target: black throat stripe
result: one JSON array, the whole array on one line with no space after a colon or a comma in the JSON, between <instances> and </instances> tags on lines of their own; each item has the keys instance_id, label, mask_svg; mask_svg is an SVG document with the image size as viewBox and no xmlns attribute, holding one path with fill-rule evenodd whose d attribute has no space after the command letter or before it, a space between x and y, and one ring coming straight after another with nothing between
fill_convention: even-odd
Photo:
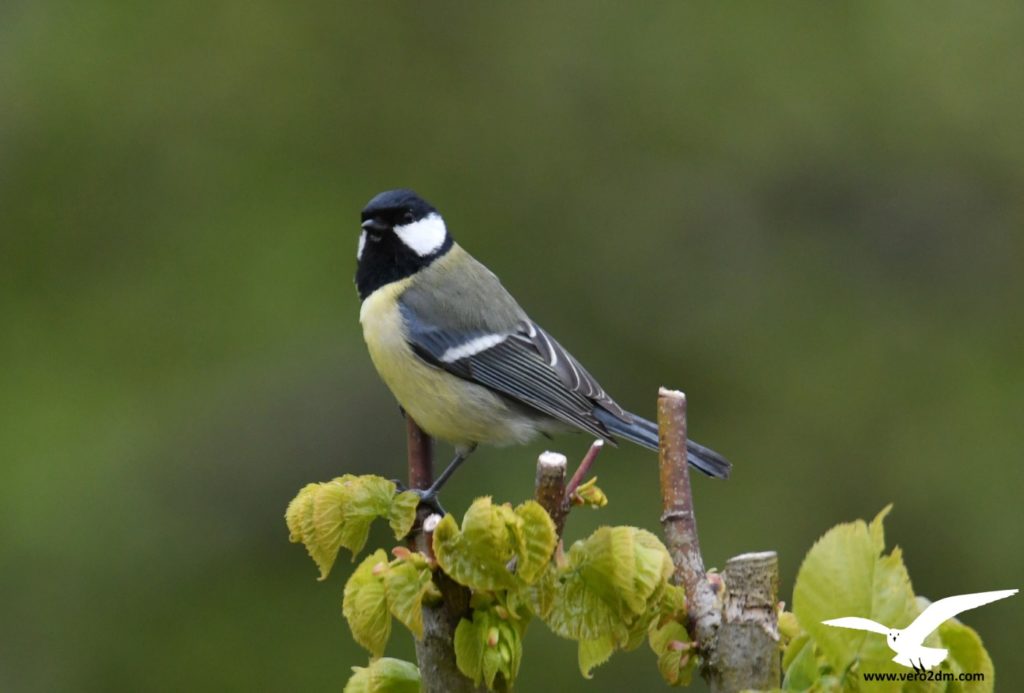
<instances>
[{"instance_id":1,"label":"black throat stripe","mask_svg":"<svg viewBox=\"0 0 1024 693\"><path fill-rule=\"evenodd\" d=\"M454 243L450 235L446 235L444 242L438 249L426 256L421 256L407 246L392 231L383 233L379 241L366 240L361 257L358 262L355 280L360 300L364 300L380 287L413 275L447 253Z\"/></svg>"}]
</instances>

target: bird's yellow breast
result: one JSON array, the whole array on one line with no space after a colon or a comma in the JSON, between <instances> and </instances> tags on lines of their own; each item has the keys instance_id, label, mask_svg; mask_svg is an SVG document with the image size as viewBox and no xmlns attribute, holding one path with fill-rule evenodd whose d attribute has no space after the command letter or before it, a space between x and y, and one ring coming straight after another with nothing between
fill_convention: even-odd
<instances>
[{"instance_id":1,"label":"bird's yellow breast","mask_svg":"<svg viewBox=\"0 0 1024 693\"><path fill-rule=\"evenodd\" d=\"M459 445L482 443L501 445L527 442L538 433L534 421L511 409L505 400L483 387L457 377L424 361L414 353L409 344L398 300L412 279L407 278L379 288L363 301L359 315L364 337L372 360L379 374L406 412L431 436Z\"/></svg>"}]
</instances>

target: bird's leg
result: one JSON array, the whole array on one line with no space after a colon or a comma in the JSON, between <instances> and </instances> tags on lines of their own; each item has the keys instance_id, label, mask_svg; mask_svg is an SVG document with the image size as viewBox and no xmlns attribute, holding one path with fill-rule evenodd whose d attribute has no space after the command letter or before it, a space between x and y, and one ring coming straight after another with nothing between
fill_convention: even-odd
<instances>
[{"instance_id":1,"label":"bird's leg","mask_svg":"<svg viewBox=\"0 0 1024 693\"><path fill-rule=\"evenodd\" d=\"M457 449L456 454L451 462L437 478L427 490L415 490L420 497L420 502L427 505L439 513L443 514L444 510L437 501L436 497L440 490L448 481L454 473L469 456L471 452L475 449L475 446L463 449Z\"/></svg>"}]
</instances>

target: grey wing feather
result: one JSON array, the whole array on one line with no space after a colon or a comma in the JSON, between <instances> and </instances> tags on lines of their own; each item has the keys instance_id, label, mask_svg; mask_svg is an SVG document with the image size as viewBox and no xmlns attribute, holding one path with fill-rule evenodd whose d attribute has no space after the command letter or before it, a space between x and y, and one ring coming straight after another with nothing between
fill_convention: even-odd
<instances>
[{"instance_id":1,"label":"grey wing feather","mask_svg":"<svg viewBox=\"0 0 1024 693\"><path fill-rule=\"evenodd\" d=\"M453 373L466 372L470 379L529 405L555 418L583 429L598 437L611 440L611 434L593 417L594 402L581 394L566 388L556 373L539 355L532 343L515 333L498 345L450 364Z\"/></svg>"},{"instance_id":2,"label":"grey wing feather","mask_svg":"<svg viewBox=\"0 0 1024 693\"><path fill-rule=\"evenodd\" d=\"M447 366L442 360L446 355L477 340L495 334L490 330L485 329L473 330L460 330L432 324L424 320L409 306L400 302L400 309L407 328L409 340L416 351L420 356L434 365Z\"/></svg>"},{"instance_id":3,"label":"grey wing feather","mask_svg":"<svg viewBox=\"0 0 1024 693\"><path fill-rule=\"evenodd\" d=\"M408 338L415 352L426 361L459 377L475 382L603 439L613 441L610 433L593 415L594 406L599 405L627 421L629 416L608 397L593 378L553 339L528 319L521 320L510 330L502 332L480 329L457 329L437 325L424 320L412 306L400 299L399 304L405 323Z\"/></svg>"},{"instance_id":4,"label":"grey wing feather","mask_svg":"<svg viewBox=\"0 0 1024 693\"><path fill-rule=\"evenodd\" d=\"M580 394L598 404L627 423L632 421L633 417L610 398L599 384L574 357L537 324L527 320L525 326L526 333L541 356L558 375L564 385L571 390Z\"/></svg>"}]
</instances>

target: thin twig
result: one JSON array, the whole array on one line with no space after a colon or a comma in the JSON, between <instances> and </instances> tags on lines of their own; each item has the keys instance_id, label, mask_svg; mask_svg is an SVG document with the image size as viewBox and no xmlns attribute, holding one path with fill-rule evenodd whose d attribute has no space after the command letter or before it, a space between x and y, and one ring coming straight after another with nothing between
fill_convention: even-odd
<instances>
[{"instance_id":1,"label":"thin twig","mask_svg":"<svg viewBox=\"0 0 1024 693\"><path fill-rule=\"evenodd\" d=\"M433 481L433 441L408 414L406 420L408 472L409 486L413 489L428 489ZM411 536L411 544L413 549L429 557L433 557L431 537L420 529L432 510L425 505L420 505L417 510L417 518Z\"/></svg>"},{"instance_id":2,"label":"thin twig","mask_svg":"<svg viewBox=\"0 0 1024 693\"><path fill-rule=\"evenodd\" d=\"M665 540L675 566L675 582L684 586L687 599L688 629L700 648L712 647L717 628L721 621L720 604L706 576L698 538L687 460L686 399L682 392L660 388L658 402L658 414L660 445L659 457L663 512L661 518Z\"/></svg>"},{"instance_id":3,"label":"thin twig","mask_svg":"<svg viewBox=\"0 0 1024 693\"><path fill-rule=\"evenodd\" d=\"M432 440L418 425L411 416L406 415L408 468L409 472L409 487L415 489L428 489L433 481L433 445Z\"/></svg>"},{"instance_id":4,"label":"thin twig","mask_svg":"<svg viewBox=\"0 0 1024 693\"><path fill-rule=\"evenodd\" d=\"M563 504L568 508L572 502L572 496L583 481L597 457L603 448L604 444L603 440L597 439L591 445L570 481L565 488Z\"/></svg>"}]
</instances>

